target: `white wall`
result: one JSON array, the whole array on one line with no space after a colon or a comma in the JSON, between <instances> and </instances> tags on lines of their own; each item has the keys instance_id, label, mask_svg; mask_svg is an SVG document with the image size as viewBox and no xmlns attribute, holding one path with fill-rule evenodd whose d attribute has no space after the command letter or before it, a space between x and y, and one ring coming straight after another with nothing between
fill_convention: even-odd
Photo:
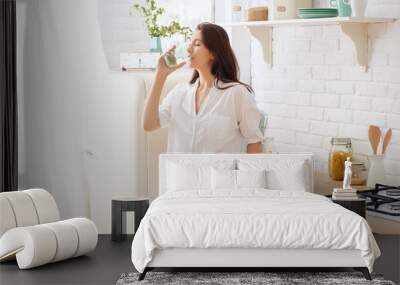
<instances>
[{"instance_id":1,"label":"white wall","mask_svg":"<svg viewBox=\"0 0 400 285\"><path fill-rule=\"evenodd\" d=\"M368 125L373 124L386 128L393 128L392 142L388 149L385 162L387 183L400 186L400 21L388 24L371 24L368 29L369 41L369 71L365 72L357 66L354 52L350 41L340 30L340 26L286 27L278 27L273 30L273 60L274 64L272 68L261 61L261 50L253 39L252 58L252 83L255 88L258 105L270 115L269 135L275 138L277 151L311 151L315 154L317 170L327 177L328 155L330 148L330 138L335 136L352 137L353 149L358 159L364 161L371 152L367 139ZM400 2L391 0L369 0L367 15L379 17L400 17ZM326 187L323 182L317 187Z\"/></svg>"},{"instance_id":2,"label":"white wall","mask_svg":"<svg viewBox=\"0 0 400 285\"><path fill-rule=\"evenodd\" d=\"M43 187L53 194L58 204L63 218L78 216L92 217L102 233L110 232L111 197L115 195L133 196L147 194L146 167L144 139L139 123L141 103L144 97L142 82L137 80L134 75L109 71L101 41L96 0L75 0L71 1L55 0L17 0L18 20L18 75L20 158L20 188Z\"/></svg>"}]
</instances>

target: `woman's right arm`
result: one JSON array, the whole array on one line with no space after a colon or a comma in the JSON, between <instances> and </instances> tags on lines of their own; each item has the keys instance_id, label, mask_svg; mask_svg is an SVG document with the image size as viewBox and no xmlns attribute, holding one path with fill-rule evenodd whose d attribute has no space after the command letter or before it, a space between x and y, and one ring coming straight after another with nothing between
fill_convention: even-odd
<instances>
[{"instance_id":1,"label":"woman's right arm","mask_svg":"<svg viewBox=\"0 0 400 285\"><path fill-rule=\"evenodd\" d=\"M143 114L142 122L142 126L145 131L152 131L160 128L159 111L159 105L162 89L167 78L168 77L164 75L160 75L156 74L155 80L153 84L148 98L146 102Z\"/></svg>"},{"instance_id":2,"label":"woman's right arm","mask_svg":"<svg viewBox=\"0 0 400 285\"><path fill-rule=\"evenodd\" d=\"M146 102L143 114L142 121L142 126L145 131L152 131L160 128L159 108L159 104L162 90L166 80L169 74L180 68L185 64L184 62L180 64L175 67L171 67L167 66L164 60L165 53L159 57L154 83L152 85L150 93ZM174 52L175 45L166 52L169 53Z\"/></svg>"}]
</instances>

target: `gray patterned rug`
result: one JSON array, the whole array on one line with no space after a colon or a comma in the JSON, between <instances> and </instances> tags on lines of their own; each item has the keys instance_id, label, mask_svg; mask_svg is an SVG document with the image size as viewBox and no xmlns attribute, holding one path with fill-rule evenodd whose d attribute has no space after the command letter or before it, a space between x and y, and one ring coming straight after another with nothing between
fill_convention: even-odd
<instances>
[{"instance_id":1,"label":"gray patterned rug","mask_svg":"<svg viewBox=\"0 0 400 285\"><path fill-rule=\"evenodd\" d=\"M361 273L357 272L148 272L144 280L138 282L138 273L132 273L122 274L115 285L153 284L164 285L162 284L181 285L191 284L234 285L258 284L279 285L315 284L326 285L356 285L360 284L377 285L396 285L391 281L384 280L380 275L372 275L373 281L366 280Z\"/></svg>"}]
</instances>

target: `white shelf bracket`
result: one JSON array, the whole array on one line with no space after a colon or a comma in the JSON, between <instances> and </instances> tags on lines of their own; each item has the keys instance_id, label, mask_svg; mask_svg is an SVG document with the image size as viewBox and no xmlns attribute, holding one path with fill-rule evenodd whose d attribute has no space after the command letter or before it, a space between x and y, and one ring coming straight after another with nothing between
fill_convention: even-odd
<instances>
[{"instance_id":1,"label":"white shelf bracket","mask_svg":"<svg viewBox=\"0 0 400 285\"><path fill-rule=\"evenodd\" d=\"M248 26L250 32L252 36L258 40L261 45L263 54L263 57L266 64L270 64L272 67L272 35L273 29L272 27L258 26Z\"/></svg>"},{"instance_id":2,"label":"white shelf bracket","mask_svg":"<svg viewBox=\"0 0 400 285\"><path fill-rule=\"evenodd\" d=\"M364 23L340 23L342 32L346 34L351 40L353 44L356 53L357 61L359 65L365 68L365 71L367 71L368 65L368 24Z\"/></svg>"}]
</instances>

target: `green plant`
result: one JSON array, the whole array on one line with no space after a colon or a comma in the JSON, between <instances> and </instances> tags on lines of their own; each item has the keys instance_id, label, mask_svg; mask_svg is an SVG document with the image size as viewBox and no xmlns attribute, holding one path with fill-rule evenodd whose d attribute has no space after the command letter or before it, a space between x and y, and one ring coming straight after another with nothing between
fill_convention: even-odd
<instances>
[{"instance_id":1,"label":"green plant","mask_svg":"<svg viewBox=\"0 0 400 285\"><path fill-rule=\"evenodd\" d=\"M186 26L184 26L180 23L176 21L169 22L169 25L159 25L158 20L159 16L163 15L166 10L162 7L158 7L156 1L157 0L146 0L147 6L142 6L138 4L134 4L130 9L130 14L132 14L132 9L136 9L139 13L143 14L148 33L151 37L167 37L177 33L185 36L185 40L191 36L192 32L190 28Z\"/></svg>"}]
</instances>

